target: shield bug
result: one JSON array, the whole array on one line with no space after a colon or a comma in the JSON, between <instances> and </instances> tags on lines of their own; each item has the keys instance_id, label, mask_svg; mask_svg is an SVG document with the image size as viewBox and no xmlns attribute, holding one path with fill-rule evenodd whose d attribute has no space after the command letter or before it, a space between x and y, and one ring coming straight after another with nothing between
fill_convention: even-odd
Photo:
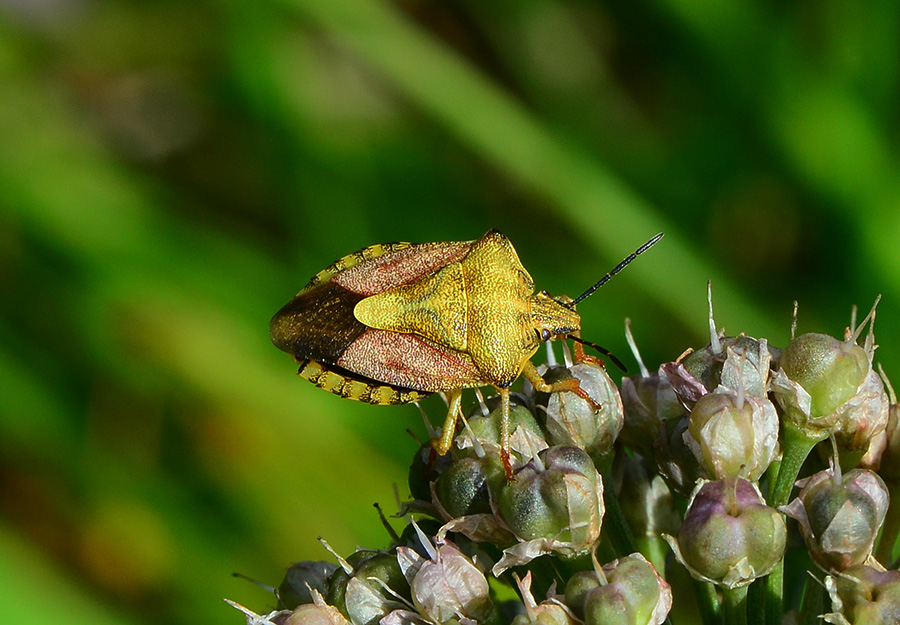
<instances>
[{"instance_id":1,"label":"shield bug","mask_svg":"<svg viewBox=\"0 0 900 625\"><path fill-rule=\"evenodd\" d=\"M508 475L512 473L509 451L509 388L523 374L540 392L573 391L591 401L573 378L548 385L530 360L543 341L569 337L580 342L580 317L574 307L662 237L657 235L635 251L578 298L552 297L544 290L534 295L534 283L507 237L493 229L478 240L461 242L391 243L368 247L338 260L314 276L309 283L271 319L270 336L275 346L293 355L300 365L298 374L321 388L340 396L379 405L415 402L434 392L446 393L450 407L435 450L444 455L452 444L463 389L492 384L501 397L501 456Z\"/></svg>"}]
</instances>

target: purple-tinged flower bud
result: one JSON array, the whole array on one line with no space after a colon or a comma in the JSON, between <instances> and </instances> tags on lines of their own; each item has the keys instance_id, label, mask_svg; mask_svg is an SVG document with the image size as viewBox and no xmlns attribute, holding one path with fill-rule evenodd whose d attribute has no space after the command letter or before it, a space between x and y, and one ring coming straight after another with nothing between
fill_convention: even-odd
<instances>
[{"instance_id":1,"label":"purple-tinged flower bud","mask_svg":"<svg viewBox=\"0 0 900 625\"><path fill-rule=\"evenodd\" d=\"M798 497L788 505L781 508L782 512L797 520L813 561L827 571L841 571L855 565L865 563L871 554L876 537L886 514L888 503L888 491L880 477L874 472L863 469L856 469L841 475L840 471L828 469L798 482L801 487Z\"/></svg>"},{"instance_id":2,"label":"purple-tinged flower bud","mask_svg":"<svg viewBox=\"0 0 900 625\"><path fill-rule=\"evenodd\" d=\"M607 564L598 570L581 572L574 574L566 586L565 602L586 625L602 625L614 623L626 625L660 625L666 618L672 606L672 595L670 587L642 555L635 553Z\"/></svg>"},{"instance_id":3,"label":"purple-tinged flower bud","mask_svg":"<svg viewBox=\"0 0 900 625\"><path fill-rule=\"evenodd\" d=\"M823 616L824 621L836 625L896 625L900 620L900 572L893 570L883 570L878 566L856 565L840 573L827 576L825 582L831 601L833 612Z\"/></svg>"},{"instance_id":4,"label":"purple-tinged flower bud","mask_svg":"<svg viewBox=\"0 0 900 625\"><path fill-rule=\"evenodd\" d=\"M422 535L422 543L428 552L429 558L424 558L414 550L406 547L397 547L397 559L411 590L413 604L420 614L433 623L445 623L454 619L469 619L481 623L493 620L497 614L490 598L488 582L481 570L451 542L437 541L434 545Z\"/></svg>"},{"instance_id":5,"label":"purple-tinged flower bud","mask_svg":"<svg viewBox=\"0 0 900 625\"><path fill-rule=\"evenodd\" d=\"M767 506L756 485L744 478L729 478L722 480L702 483L694 492L677 538L665 536L677 558L696 579L713 583L731 589L745 586L757 578L768 574L782 558L786 543L786 527L783 517L775 510Z\"/></svg>"},{"instance_id":6,"label":"purple-tinged flower bud","mask_svg":"<svg viewBox=\"0 0 900 625\"><path fill-rule=\"evenodd\" d=\"M593 404L574 392L551 393L547 401L544 425L548 435L547 440L550 445L574 445L585 449L592 458L599 458L611 450L622 427L624 419L622 401L617 388L606 372L604 367L594 362L577 362L570 367L552 367L543 375L546 382L551 383L565 379L577 379L581 388L593 399Z\"/></svg>"},{"instance_id":7,"label":"purple-tinged flower bud","mask_svg":"<svg viewBox=\"0 0 900 625\"><path fill-rule=\"evenodd\" d=\"M779 419L774 406L766 397L749 396L725 390L722 386L716 391L703 396L696 402L689 418L689 427L684 440L711 479L721 479L729 477L742 477L757 482L778 454Z\"/></svg>"},{"instance_id":8,"label":"purple-tinged flower bud","mask_svg":"<svg viewBox=\"0 0 900 625\"><path fill-rule=\"evenodd\" d=\"M505 522L522 542L504 551L504 557L492 570L497 576L508 567L527 562L545 553L554 552L565 557L573 557L587 553L598 539L604 510L602 481L587 453L578 447L558 446L541 451L537 457L520 469L500 491L497 504Z\"/></svg>"},{"instance_id":9,"label":"purple-tinged flower bud","mask_svg":"<svg viewBox=\"0 0 900 625\"><path fill-rule=\"evenodd\" d=\"M301 561L295 563L288 568L284 579L276 591L280 607L291 610L302 604L313 603L312 589L323 593L328 580L334 573L338 566L334 563L322 561Z\"/></svg>"}]
</instances>

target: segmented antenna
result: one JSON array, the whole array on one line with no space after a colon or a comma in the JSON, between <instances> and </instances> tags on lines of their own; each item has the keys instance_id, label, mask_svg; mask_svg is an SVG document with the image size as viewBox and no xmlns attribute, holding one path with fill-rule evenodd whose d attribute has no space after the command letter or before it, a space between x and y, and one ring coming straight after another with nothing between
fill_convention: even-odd
<instances>
[{"instance_id":1,"label":"segmented antenna","mask_svg":"<svg viewBox=\"0 0 900 625\"><path fill-rule=\"evenodd\" d=\"M587 290L568 305L571 309L609 281L612 277L618 273L641 254L646 251L655 244L663 237L663 233L659 233L641 246L621 262L613 269Z\"/></svg>"}]
</instances>

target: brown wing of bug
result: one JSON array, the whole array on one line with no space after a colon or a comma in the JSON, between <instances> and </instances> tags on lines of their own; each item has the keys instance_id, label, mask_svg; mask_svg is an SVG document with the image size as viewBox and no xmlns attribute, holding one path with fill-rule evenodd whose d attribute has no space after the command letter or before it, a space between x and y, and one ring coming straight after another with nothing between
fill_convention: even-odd
<instances>
[{"instance_id":1,"label":"brown wing of bug","mask_svg":"<svg viewBox=\"0 0 900 625\"><path fill-rule=\"evenodd\" d=\"M368 328L354 317L353 311L355 304L368 296L398 286L413 282L464 256L470 250L471 242L440 242L424 244L393 243L371 246L342 258L320 272L287 304L271 319L270 334L275 345L293 355L301 365L299 375L321 388L343 397L379 405L415 402L434 392L473 386L478 374L467 354L451 352L422 337Z\"/></svg>"}]
</instances>

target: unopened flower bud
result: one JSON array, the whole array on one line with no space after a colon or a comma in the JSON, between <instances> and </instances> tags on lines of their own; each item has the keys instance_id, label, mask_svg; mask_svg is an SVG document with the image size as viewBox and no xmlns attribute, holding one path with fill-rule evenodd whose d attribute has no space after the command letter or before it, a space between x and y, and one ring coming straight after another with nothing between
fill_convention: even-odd
<instances>
[{"instance_id":1,"label":"unopened flower bud","mask_svg":"<svg viewBox=\"0 0 900 625\"><path fill-rule=\"evenodd\" d=\"M695 578L729 588L742 587L769 573L782 558L786 543L786 526L782 516L766 504L756 485L744 478L730 478L701 484L695 491L677 538L666 537L676 556Z\"/></svg>"},{"instance_id":2,"label":"unopened flower bud","mask_svg":"<svg viewBox=\"0 0 900 625\"><path fill-rule=\"evenodd\" d=\"M531 591L531 572L529 571L523 580L515 576L526 612L518 615L512 620L512 625L578 625L578 621L568 607L555 599L547 600L539 604L535 599Z\"/></svg>"},{"instance_id":3,"label":"unopened flower bud","mask_svg":"<svg viewBox=\"0 0 900 625\"><path fill-rule=\"evenodd\" d=\"M322 598L318 593L313 593L313 603L307 603L297 606L283 622L283 625L350 625L350 623L338 609L325 603Z\"/></svg>"},{"instance_id":4,"label":"unopened flower bud","mask_svg":"<svg viewBox=\"0 0 900 625\"><path fill-rule=\"evenodd\" d=\"M779 419L774 406L766 397L743 396L720 387L717 391L703 396L698 400L690 414L688 432L685 436L685 442L692 451L711 479L722 479L728 477L743 477L752 481L758 481L778 452Z\"/></svg>"},{"instance_id":5,"label":"unopened flower bud","mask_svg":"<svg viewBox=\"0 0 900 625\"><path fill-rule=\"evenodd\" d=\"M395 608L396 596L409 597L409 587L394 555L385 552L368 550L359 550L342 562L342 568L337 569L328 581L325 600L355 623L365 625L377 620ZM349 571L344 567L351 567Z\"/></svg>"},{"instance_id":6,"label":"unopened flower bud","mask_svg":"<svg viewBox=\"0 0 900 625\"><path fill-rule=\"evenodd\" d=\"M416 451L408 472L408 486L412 497L416 500L429 501L431 497L430 488L430 483L436 479L453 460L450 453L438 456L432 442L428 441L419 447Z\"/></svg>"},{"instance_id":7,"label":"unopened flower bud","mask_svg":"<svg viewBox=\"0 0 900 625\"><path fill-rule=\"evenodd\" d=\"M688 355L682 362L683 367L710 392L721 386L734 390L742 388L745 394L757 397L765 397L770 366L773 356L773 351L764 338L759 340L743 335L742 336L719 338L716 345L711 344Z\"/></svg>"},{"instance_id":8,"label":"unopened flower bud","mask_svg":"<svg viewBox=\"0 0 900 625\"><path fill-rule=\"evenodd\" d=\"M668 377L661 367L657 372L622 378L621 385L621 396L623 404L624 420L620 438L627 446L645 457L652 457L653 453L652 446L664 421L684 416L685 412L669 382Z\"/></svg>"},{"instance_id":9,"label":"unopened flower bud","mask_svg":"<svg viewBox=\"0 0 900 625\"><path fill-rule=\"evenodd\" d=\"M467 457L454 461L435 482L435 493L439 502L450 518L454 518L476 514L488 514L492 512L490 504L492 489L497 490L506 479L504 469L497 455L492 454L481 457Z\"/></svg>"},{"instance_id":10,"label":"unopened flower bud","mask_svg":"<svg viewBox=\"0 0 900 625\"><path fill-rule=\"evenodd\" d=\"M510 566L523 563L545 553L555 552L565 557L572 557L586 553L599 538L603 510L603 488L602 481L587 453L578 447L558 446L540 452L536 458L516 472L512 480L501 489L497 503L503 518L509 527L523 542L505 551L504 557L493 570L496 575Z\"/></svg>"},{"instance_id":11,"label":"unopened flower bud","mask_svg":"<svg viewBox=\"0 0 900 625\"><path fill-rule=\"evenodd\" d=\"M889 408L889 415L886 427L886 445L880 459L879 474L888 484L895 485L900 484L900 404L893 400Z\"/></svg>"},{"instance_id":12,"label":"unopened flower bud","mask_svg":"<svg viewBox=\"0 0 900 625\"><path fill-rule=\"evenodd\" d=\"M842 454L842 462L845 454L853 454L852 466L856 466L860 458L864 456L867 466L877 466L886 441L884 434L888 420L889 400L880 377L874 370L870 369L863 383L853 397L838 410L840 416L834 433L835 439Z\"/></svg>"},{"instance_id":13,"label":"unopened flower bud","mask_svg":"<svg viewBox=\"0 0 900 625\"><path fill-rule=\"evenodd\" d=\"M577 379L581 389L591 397L592 403L573 392L551 393L547 401L545 427L548 433L548 444L553 445L574 445L585 449L593 459L609 453L622 427L624 419L622 401L617 388L606 372L604 367L594 362L577 362L571 367L552 367L543 375L546 382L551 383L565 379Z\"/></svg>"},{"instance_id":14,"label":"unopened flower bud","mask_svg":"<svg viewBox=\"0 0 900 625\"><path fill-rule=\"evenodd\" d=\"M670 488L675 492L686 497L690 495L695 487L697 480L701 478L703 471L695 455L687 445L684 436L687 432L689 427L689 419L687 414L681 418L665 421L653 445L653 459L657 464L660 473Z\"/></svg>"},{"instance_id":15,"label":"unopened flower bud","mask_svg":"<svg viewBox=\"0 0 900 625\"><path fill-rule=\"evenodd\" d=\"M900 616L900 572L893 570L886 571L876 567L865 565L856 565L840 573L827 576L825 582L834 612L824 615L824 621L836 625L896 625Z\"/></svg>"},{"instance_id":16,"label":"unopened flower bud","mask_svg":"<svg viewBox=\"0 0 900 625\"><path fill-rule=\"evenodd\" d=\"M538 451L548 446L537 420L528 408L517 402L513 402L510 407L509 420L509 431L510 435L509 446L514 466L520 466L528 461ZM473 434L482 447L492 451L493 455L499 455L502 412L500 404L494 397L488 400L489 414L485 415L479 411L472 414L468 420L468 426L456 439L458 447L463 450L474 450L475 446L472 440ZM466 453L477 453L472 451Z\"/></svg>"},{"instance_id":17,"label":"unopened flower bud","mask_svg":"<svg viewBox=\"0 0 900 625\"><path fill-rule=\"evenodd\" d=\"M791 340L783 352L780 362L781 368L772 379L772 391L785 413L785 418L812 438L823 439L837 428L841 415L839 409L856 395L868 375L870 368L869 356L864 349L853 342L841 341L824 334L811 333L801 335Z\"/></svg>"},{"instance_id":18,"label":"unopened flower bud","mask_svg":"<svg viewBox=\"0 0 900 625\"><path fill-rule=\"evenodd\" d=\"M301 561L293 564L287 569L285 577L276 592L280 607L291 610L302 604L313 603L312 591L324 592L328 580L334 573L338 566L334 563L322 561Z\"/></svg>"},{"instance_id":19,"label":"unopened flower bud","mask_svg":"<svg viewBox=\"0 0 900 625\"><path fill-rule=\"evenodd\" d=\"M413 604L422 616L434 623L445 623L453 619L470 619L480 623L493 620L496 616L495 608L490 598L488 582L481 570L450 541L433 544L424 536L422 540L430 556L425 559L414 550L406 547L397 547L397 559L411 590Z\"/></svg>"},{"instance_id":20,"label":"unopened flower bud","mask_svg":"<svg viewBox=\"0 0 900 625\"><path fill-rule=\"evenodd\" d=\"M801 490L797 498L780 510L797 520L813 560L824 569L831 571L839 571L867 561L887 510L888 494L886 486L876 473L863 469L856 469L841 475L839 471L828 469L800 481Z\"/></svg>"},{"instance_id":21,"label":"unopened flower bud","mask_svg":"<svg viewBox=\"0 0 900 625\"><path fill-rule=\"evenodd\" d=\"M613 476L620 476L615 481L616 495L624 517L630 529L636 545L650 560L655 567L662 568L667 548L662 538L663 533L676 534L683 518L675 504L672 493L661 476L652 471L646 459L635 456L625 457L616 460L624 465L620 470L614 472Z\"/></svg>"},{"instance_id":22,"label":"unopened flower bud","mask_svg":"<svg viewBox=\"0 0 900 625\"><path fill-rule=\"evenodd\" d=\"M351 625L350 623L340 611L334 607L325 603L321 596L318 592L313 591L312 596L312 602L299 605L282 621L282 625Z\"/></svg>"},{"instance_id":23,"label":"unopened flower bud","mask_svg":"<svg viewBox=\"0 0 900 625\"><path fill-rule=\"evenodd\" d=\"M642 555L635 553L607 564L598 572L581 572L573 575L566 587L565 602L587 625L604 625L610 623L634 625L659 625L665 620L672 605L672 595L670 587Z\"/></svg>"}]
</instances>

